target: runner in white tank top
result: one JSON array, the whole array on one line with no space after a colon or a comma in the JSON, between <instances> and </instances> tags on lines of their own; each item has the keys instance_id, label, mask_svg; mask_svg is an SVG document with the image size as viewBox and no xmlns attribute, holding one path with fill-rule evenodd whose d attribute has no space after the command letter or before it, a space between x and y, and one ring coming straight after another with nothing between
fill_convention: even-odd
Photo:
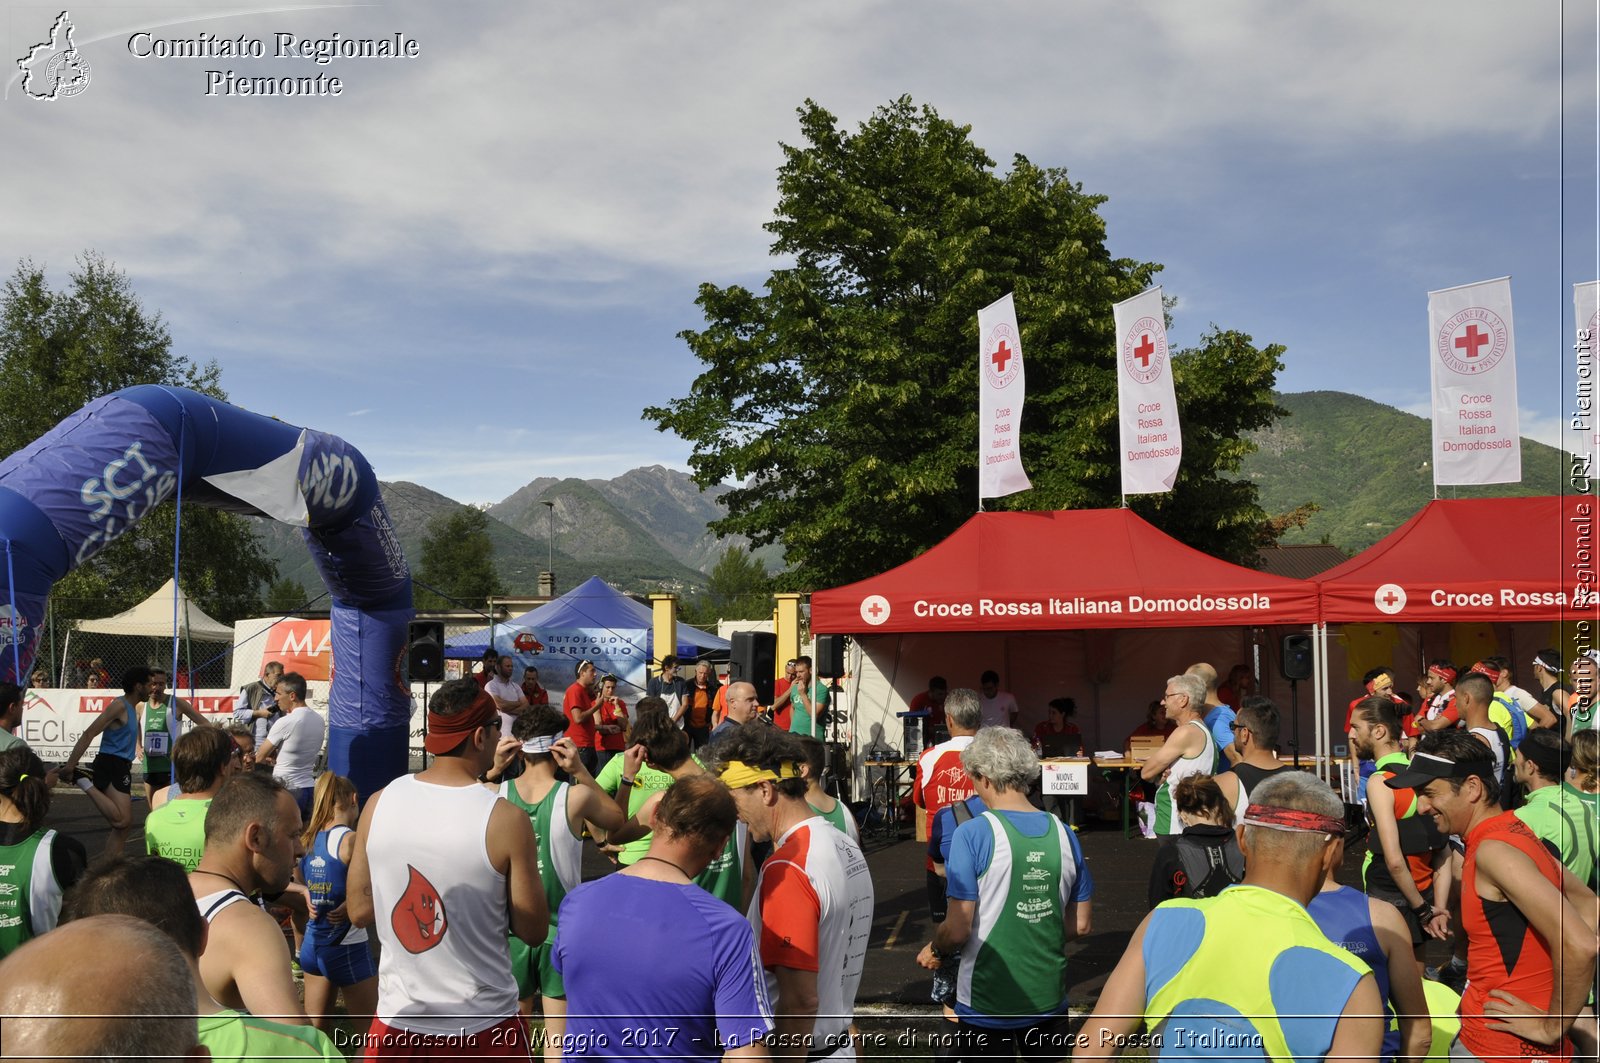
<instances>
[{"instance_id":1,"label":"runner in white tank top","mask_svg":"<svg viewBox=\"0 0 1600 1063\"><path fill-rule=\"evenodd\" d=\"M375 927L381 944L378 1012L366 1037L367 1058L386 1058L385 1044L403 1056L416 1035L449 1038L434 1045L476 1057L527 1058L507 943L508 930L532 946L544 941L549 911L538 875L536 843L529 816L478 783L491 764L500 771L521 749L514 737L499 738L499 717L493 701L471 679L444 683L429 704L425 749L436 756L431 766L415 776L402 776L370 799L362 817L348 879L347 910L354 925Z\"/></svg>"}]
</instances>

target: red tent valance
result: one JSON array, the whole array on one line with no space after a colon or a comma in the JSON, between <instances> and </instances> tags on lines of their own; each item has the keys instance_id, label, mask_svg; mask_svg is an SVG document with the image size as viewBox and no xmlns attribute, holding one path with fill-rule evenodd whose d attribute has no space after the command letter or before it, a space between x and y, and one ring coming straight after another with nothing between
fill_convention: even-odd
<instances>
[{"instance_id":1,"label":"red tent valance","mask_svg":"<svg viewBox=\"0 0 1600 1063\"><path fill-rule=\"evenodd\" d=\"M849 634L1224 626L1311 623L1317 616L1316 588L1312 583L1273 576L1228 563L1178 542L1126 509L979 513L926 553L877 577L811 595L813 632Z\"/></svg>"}]
</instances>

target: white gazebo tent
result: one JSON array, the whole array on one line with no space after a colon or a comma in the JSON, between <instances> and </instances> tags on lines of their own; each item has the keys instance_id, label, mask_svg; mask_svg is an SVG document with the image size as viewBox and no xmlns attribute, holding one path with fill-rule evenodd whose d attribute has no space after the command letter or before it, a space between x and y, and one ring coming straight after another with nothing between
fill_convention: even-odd
<instances>
[{"instance_id":1,"label":"white gazebo tent","mask_svg":"<svg viewBox=\"0 0 1600 1063\"><path fill-rule=\"evenodd\" d=\"M76 633L170 639L181 638L185 649L184 658L189 656L188 647L194 641L231 644L235 635L232 626L219 622L207 614L178 587L175 579L169 579L163 586L139 604L115 616L79 622ZM62 674L66 675L72 639L70 634L62 652ZM173 610L176 596L176 618Z\"/></svg>"}]
</instances>

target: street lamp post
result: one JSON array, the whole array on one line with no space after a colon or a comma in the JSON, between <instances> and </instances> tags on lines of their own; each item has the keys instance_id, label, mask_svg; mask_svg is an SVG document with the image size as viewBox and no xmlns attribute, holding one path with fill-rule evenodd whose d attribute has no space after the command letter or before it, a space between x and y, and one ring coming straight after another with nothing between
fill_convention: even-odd
<instances>
[{"instance_id":1,"label":"street lamp post","mask_svg":"<svg viewBox=\"0 0 1600 1063\"><path fill-rule=\"evenodd\" d=\"M548 513L547 564L546 570L550 577L550 589L553 597L554 591L553 558L554 519L554 502L546 500L540 503L547 507Z\"/></svg>"}]
</instances>

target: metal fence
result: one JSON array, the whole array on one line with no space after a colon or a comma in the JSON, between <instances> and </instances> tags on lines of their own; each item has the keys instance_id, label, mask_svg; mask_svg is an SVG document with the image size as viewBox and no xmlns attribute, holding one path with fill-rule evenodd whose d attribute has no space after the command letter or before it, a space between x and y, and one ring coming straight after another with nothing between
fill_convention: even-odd
<instances>
[{"instance_id":1,"label":"metal fence","mask_svg":"<svg viewBox=\"0 0 1600 1063\"><path fill-rule=\"evenodd\" d=\"M173 672L173 640L171 636L154 637L86 632L77 629L79 622L104 616L105 602L95 599L51 599L28 686L37 688L120 689L122 672L131 667L142 666ZM180 640L177 649L177 673L168 677L171 689L227 688L231 683L231 644L224 642Z\"/></svg>"}]
</instances>

